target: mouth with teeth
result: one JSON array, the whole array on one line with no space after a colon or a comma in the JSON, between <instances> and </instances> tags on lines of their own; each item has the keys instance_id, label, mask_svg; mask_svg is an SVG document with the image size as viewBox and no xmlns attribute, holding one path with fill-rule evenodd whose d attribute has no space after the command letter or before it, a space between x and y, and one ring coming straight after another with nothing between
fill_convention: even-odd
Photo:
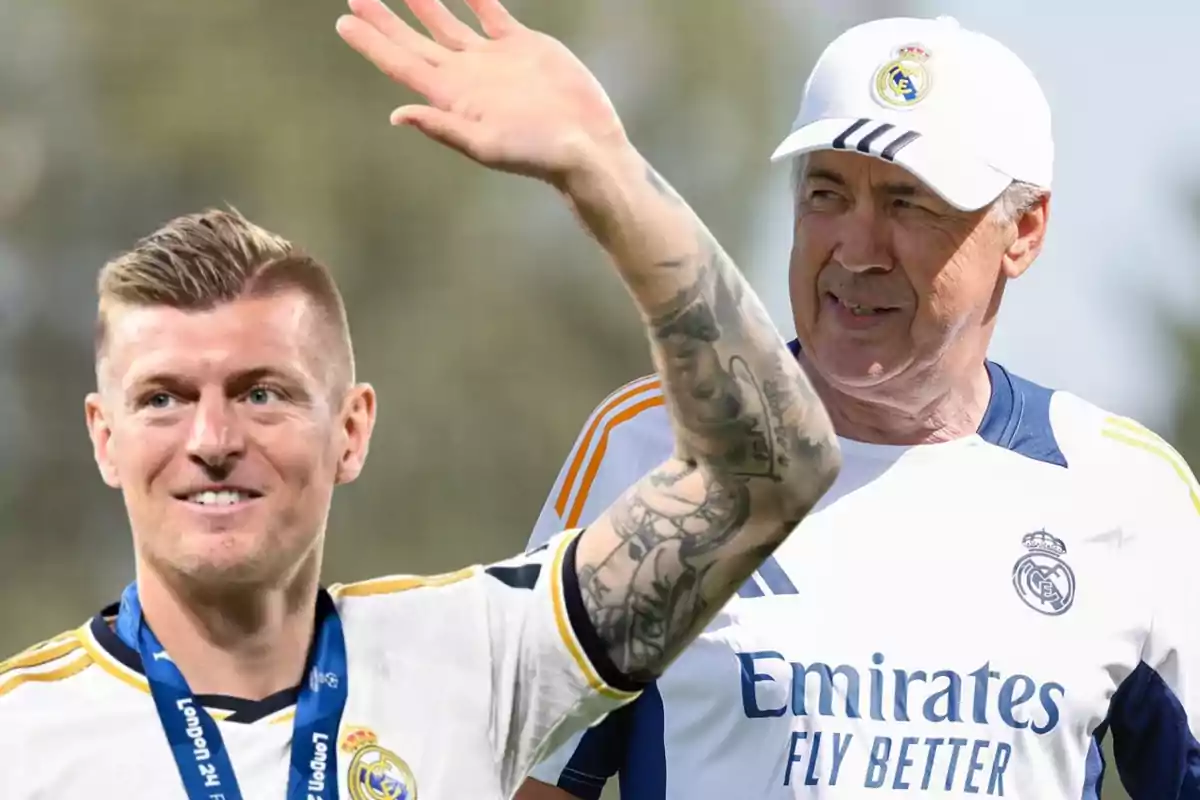
<instances>
[{"instance_id":1,"label":"mouth with teeth","mask_svg":"<svg viewBox=\"0 0 1200 800\"><path fill-rule=\"evenodd\" d=\"M827 292L827 299L849 312L852 316L861 318L880 317L899 311L898 307L863 304L849 301L839 297L831 292Z\"/></svg>"},{"instance_id":2,"label":"mouth with teeth","mask_svg":"<svg viewBox=\"0 0 1200 800\"><path fill-rule=\"evenodd\" d=\"M176 499L201 507L219 508L236 506L260 498L262 493L252 490L237 488L221 488L219 489L209 489L175 495Z\"/></svg>"}]
</instances>

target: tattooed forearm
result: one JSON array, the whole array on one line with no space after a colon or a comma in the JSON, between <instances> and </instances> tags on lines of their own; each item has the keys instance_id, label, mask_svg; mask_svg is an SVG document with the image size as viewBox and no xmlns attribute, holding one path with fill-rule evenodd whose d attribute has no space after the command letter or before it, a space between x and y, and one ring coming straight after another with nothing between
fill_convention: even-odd
<instances>
[{"instance_id":1,"label":"tattooed forearm","mask_svg":"<svg viewBox=\"0 0 1200 800\"><path fill-rule=\"evenodd\" d=\"M732 285L721 272L723 256L713 253L699 270L697 283L681 293L673 304L650 320L652 351L664 384L682 455L690 459L705 459L713 466L733 474L778 477L773 457L776 446L772 435L775 422L766 412L767 403L756 367L739 348L754 336L741 322L759 326L767 350L771 347L767 337L774 334L769 322L748 316L740 275Z\"/></svg>"},{"instance_id":2,"label":"tattooed forearm","mask_svg":"<svg viewBox=\"0 0 1200 800\"><path fill-rule=\"evenodd\" d=\"M585 605L602 640L609 643L612 660L625 674L644 680L653 677L654 670L671 656L700 618L708 618L711 602L705 590L714 562L711 556L735 534L746 519L750 504L747 488L743 483L717 484L694 467L681 463L662 467L645 478L646 487L634 487L614 509L612 524L616 538L613 549L594 564L579 565L579 576ZM707 495L700 504L678 485L688 477L704 481Z\"/></svg>"},{"instance_id":3,"label":"tattooed forearm","mask_svg":"<svg viewBox=\"0 0 1200 800\"><path fill-rule=\"evenodd\" d=\"M651 678L684 648L805 514L827 486L830 440L817 423L803 424L808 405L818 403L804 380L787 376L787 362L795 363L781 344L772 344L773 329L747 303L745 285L715 254L699 272L699 283L685 289L650 321L652 348L675 429L679 460L659 468L630 490L611 510L609 547L596 560L578 564L585 605L618 668L637 679Z\"/></svg>"},{"instance_id":4,"label":"tattooed forearm","mask_svg":"<svg viewBox=\"0 0 1200 800\"><path fill-rule=\"evenodd\" d=\"M647 475L591 526L581 541L576 562L584 604L616 666L631 677L648 678L658 673L699 633L717 611L808 512L834 480L839 464L836 441L822 405L748 284L682 200L652 170L641 175L645 192L622 187L621 198L640 198L641 211L591 209L605 219L605 242L646 320L652 352L676 435L676 458Z\"/></svg>"}]
</instances>

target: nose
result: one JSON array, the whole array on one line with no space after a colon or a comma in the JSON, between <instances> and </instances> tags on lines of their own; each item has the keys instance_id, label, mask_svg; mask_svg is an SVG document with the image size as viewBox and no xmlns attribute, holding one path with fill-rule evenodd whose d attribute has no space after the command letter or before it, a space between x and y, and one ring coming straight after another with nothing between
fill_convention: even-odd
<instances>
[{"instance_id":1,"label":"nose","mask_svg":"<svg viewBox=\"0 0 1200 800\"><path fill-rule=\"evenodd\" d=\"M214 396L202 396L198 401L187 444L187 452L190 459L210 473L228 473L245 451L244 433L240 421L226 398Z\"/></svg>"},{"instance_id":2,"label":"nose","mask_svg":"<svg viewBox=\"0 0 1200 800\"><path fill-rule=\"evenodd\" d=\"M884 216L869 204L862 203L849 213L842 215L838 237L838 244L833 253L834 259L847 270L853 273L890 272L895 266Z\"/></svg>"}]
</instances>

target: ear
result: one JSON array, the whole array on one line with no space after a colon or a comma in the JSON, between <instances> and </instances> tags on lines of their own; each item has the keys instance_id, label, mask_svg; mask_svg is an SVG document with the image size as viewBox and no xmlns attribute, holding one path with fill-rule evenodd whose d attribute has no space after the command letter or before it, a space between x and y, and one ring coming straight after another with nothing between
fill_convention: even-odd
<instances>
[{"instance_id":1,"label":"ear","mask_svg":"<svg viewBox=\"0 0 1200 800\"><path fill-rule=\"evenodd\" d=\"M112 430L104 411L100 395L94 392L87 395L85 402L86 421L93 448L94 457L104 482L112 488L120 488L120 480L115 464L112 459Z\"/></svg>"},{"instance_id":2,"label":"ear","mask_svg":"<svg viewBox=\"0 0 1200 800\"><path fill-rule=\"evenodd\" d=\"M1015 229L1015 238L1005 251L1003 262L1003 269L1006 276L1011 279L1019 278L1032 264L1041 252L1047 228L1049 213L1049 194L1046 194L1031 208L1019 217L1013 225Z\"/></svg>"},{"instance_id":3,"label":"ear","mask_svg":"<svg viewBox=\"0 0 1200 800\"><path fill-rule=\"evenodd\" d=\"M364 467L376 418L376 394L372 386L364 383L356 385L348 392L342 408L341 417L343 447L337 466L336 481L339 485L355 481Z\"/></svg>"}]
</instances>

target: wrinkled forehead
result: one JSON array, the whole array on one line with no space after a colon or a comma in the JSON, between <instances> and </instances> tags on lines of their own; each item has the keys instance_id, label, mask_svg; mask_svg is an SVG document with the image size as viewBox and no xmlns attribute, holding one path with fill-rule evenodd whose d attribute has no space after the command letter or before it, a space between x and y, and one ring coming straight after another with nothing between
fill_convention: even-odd
<instances>
[{"instance_id":1,"label":"wrinkled forehead","mask_svg":"<svg viewBox=\"0 0 1200 800\"><path fill-rule=\"evenodd\" d=\"M165 306L137 306L119 305L105 309L105 344L97 367L98 379L112 389L124 391L156 375L167 375L193 383L223 382L231 376L251 370L267 370L289 374L308 383L317 384L325 379L317 314L303 296L284 293L278 296L239 300L205 310L186 310Z\"/></svg>"},{"instance_id":2,"label":"wrinkled forehead","mask_svg":"<svg viewBox=\"0 0 1200 800\"><path fill-rule=\"evenodd\" d=\"M824 180L849 186L865 186L901 189L912 193L936 197L936 193L925 183L903 166L874 156L841 150L825 149L809 152L799 157L796 165L798 181L802 183L811 180Z\"/></svg>"}]
</instances>

